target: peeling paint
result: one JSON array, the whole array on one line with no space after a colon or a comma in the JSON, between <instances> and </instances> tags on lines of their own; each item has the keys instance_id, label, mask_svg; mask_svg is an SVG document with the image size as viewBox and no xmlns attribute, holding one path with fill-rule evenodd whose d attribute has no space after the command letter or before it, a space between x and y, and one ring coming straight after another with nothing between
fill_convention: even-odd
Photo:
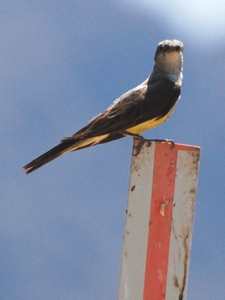
<instances>
[{"instance_id":1,"label":"peeling paint","mask_svg":"<svg viewBox=\"0 0 225 300\"><path fill-rule=\"evenodd\" d=\"M176 275L174 275L173 278L174 278L173 283L174 281L174 286L177 288L179 288L179 284L178 279Z\"/></svg>"},{"instance_id":2,"label":"peeling paint","mask_svg":"<svg viewBox=\"0 0 225 300\"><path fill-rule=\"evenodd\" d=\"M183 297L187 282L187 276L188 266L189 254L190 250L188 246L188 241L187 241L189 237L189 231L187 228L187 232L186 235L183 240L183 245L185 256L184 254L183 263L183 268L184 272L182 280L182 284L180 289L179 300L182 300L183 298Z\"/></svg>"},{"instance_id":3,"label":"peeling paint","mask_svg":"<svg viewBox=\"0 0 225 300\"><path fill-rule=\"evenodd\" d=\"M135 186L134 184L131 188L131 191L134 191L135 187Z\"/></svg>"}]
</instances>

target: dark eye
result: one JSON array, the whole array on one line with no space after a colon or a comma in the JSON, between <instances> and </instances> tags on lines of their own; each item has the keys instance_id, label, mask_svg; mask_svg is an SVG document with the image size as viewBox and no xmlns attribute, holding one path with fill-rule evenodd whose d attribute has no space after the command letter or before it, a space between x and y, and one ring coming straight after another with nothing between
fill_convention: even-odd
<instances>
[{"instance_id":1,"label":"dark eye","mask_svg":"<svg viewBox=\"0 0 225 300\"><path fill-rule=\"evenodd\" d=\"M179 51L180 50L180 46L178 44L175 48L176 51Z\"/></svg>"}]
</instances>

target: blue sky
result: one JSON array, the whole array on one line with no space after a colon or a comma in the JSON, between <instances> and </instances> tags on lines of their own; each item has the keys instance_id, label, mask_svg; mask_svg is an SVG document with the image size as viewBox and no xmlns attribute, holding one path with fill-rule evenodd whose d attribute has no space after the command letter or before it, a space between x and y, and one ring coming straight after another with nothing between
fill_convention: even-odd
<instances>
[{"instance_id":1,"label":"blue sky","mask_svg":"<svg viewBox=\"0 0 225 300\"><path fill-rule=\"evenodd\" d=\"M118 287L131 155L132 139L128 138L66 155L26 177L22 172L21 167L56 144L62 137L73 134L124 92L142 82L151 73L156 45L163 39L178 38L185 43L184 64L184 78L182 96L173 115L168 122L144 134L145 138L173 138L176 142L201 146L201 157L188 291L188 300L224 299L225 257L225 238L223 213L225 209L224 193L225 173L224 163L225 89L224 79L225 69L224 57L225 43L224 5L223 1L191 2L187 5L175 0L167 2L154 1L150 4L146 1L49 1L2 1L0 11L0 25L1 122L1 147L0 258L1 262L0 279L0 299L8 300L15 299L79 299L117 299Z\"/></svg>"}]
</instances>

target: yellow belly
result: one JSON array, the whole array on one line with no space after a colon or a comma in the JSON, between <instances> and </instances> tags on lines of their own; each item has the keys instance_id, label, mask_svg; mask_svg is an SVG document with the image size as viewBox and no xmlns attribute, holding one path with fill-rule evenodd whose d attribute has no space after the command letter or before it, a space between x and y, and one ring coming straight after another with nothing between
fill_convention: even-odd
<instances>
[{"instance_id":1,"label":"yellow belly","mask_svg":"<svg viewBox=\"0 0 225 300\"><path fill-rule=\"evenodd\" d=\"M148 121L146 121L140 124L127 129L126 131L131 133L134 134L138 134L142 132L153 128L161 124L167 120L170 116L172 113L174 109L174 106L165 116L159 119L152 119Z\"/></svg>"}]
</instances>

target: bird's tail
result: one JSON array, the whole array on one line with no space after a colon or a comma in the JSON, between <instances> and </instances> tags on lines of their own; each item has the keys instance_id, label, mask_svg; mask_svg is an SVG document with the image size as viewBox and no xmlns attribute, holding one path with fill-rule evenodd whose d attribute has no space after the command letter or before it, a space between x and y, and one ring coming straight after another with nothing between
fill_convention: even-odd
<instances>
[{"instance_id":1,"label":"bird's tail","mask_svg":"<svg viewBox=\"0 0 225 300\"><path fill-rule=\"evenodd\" d=\"M23 167L23 171L24 170L26 174L28 174L41 167L49 162L66 153L72 151L71 148L74 144L74 142L66 143L68 142L63 142L48 151L32 161Z\"/></svg>"},{"instance_id":2,"label":"bird's tail","mask_svg":"<svg viewBox=\"0 0 225 300\"><path fill-rule=\"evenodd\" d=\"M64 138L61 143L40 156L29 163L23 167L23 171L24 170L26 174L28 174L41 167L51 161L64 154L68 152L75 151L77 150L86 148L91 146L108 142L121 138L125 135L116 132L111 134L107 134L85 138L78 137L74 135L74 136Z\"/></svg>"}]
</instances>

